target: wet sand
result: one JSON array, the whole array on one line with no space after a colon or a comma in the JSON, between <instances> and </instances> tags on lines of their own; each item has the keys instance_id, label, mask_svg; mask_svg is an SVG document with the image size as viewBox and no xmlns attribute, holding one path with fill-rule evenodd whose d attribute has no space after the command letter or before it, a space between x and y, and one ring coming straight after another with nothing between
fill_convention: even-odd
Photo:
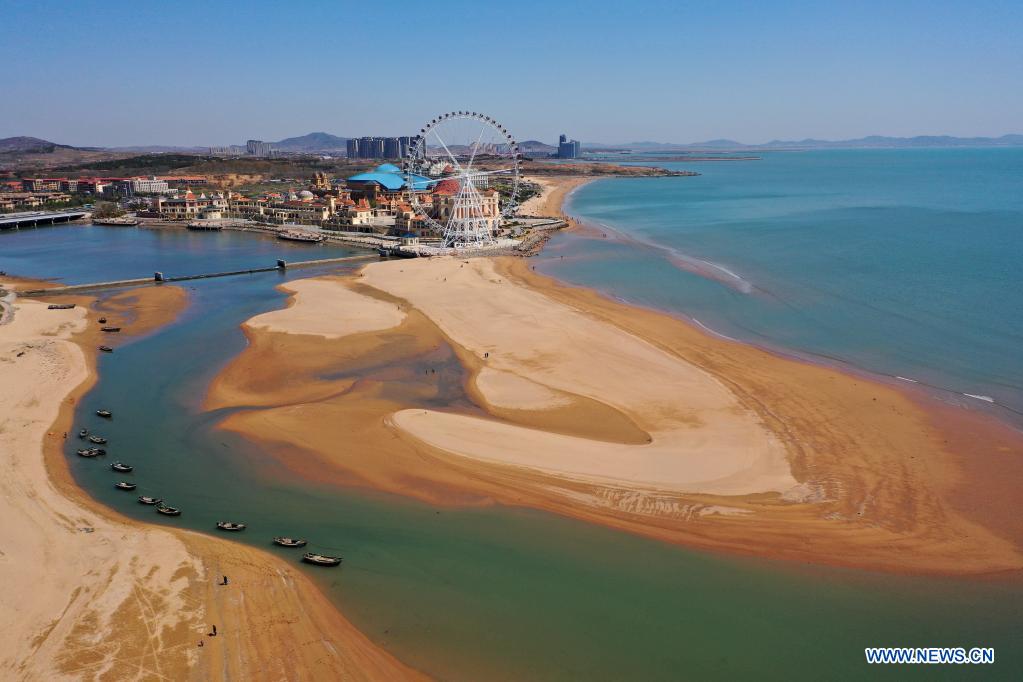
<instances>
[{"instance_id":1,"label":"wet sand","mask_svg":"<svg viewBox=\"0 0 1023 682\"><path fill-rule=\"evenodd\" d=\"M122 517L94 502L73 483L63 452L65 432L71 431L75 405L95 382L95 349L101 342L114 347L173 320L188 301L183 289L165 286L124 291L98 302L86 297L15 301L0 328L0 426L5 442L0 488L0 508L5 520L0 529L0 627L6 636L0 647L0 668L5 679L338 679L414 678L418 676L364 638L302 574L265 552L187 531L150 527ZM102 334L96 319L102 315L113 325L126 328L122 334ZM47 302L77 302L73 310L46 310ZM216 586L217 576L230 574L230 586ZM218 636L206 636L212 624L218 624Z\"/></svg>"},{"instance_id":2,"label":"wet sand","mask_svg":"<svg viewBox=\"0 0 1023 682\"><path fill-rule=\"evenodd\" d=\"M218 406L261 404L265 409L234 413L221 426L267 444L292 470L316 480L398 492L441 505L504 503L530 506L682 544L754 555L904 572L968 574L1014 571L1023 567L1023 527L1005 514L1012 504L1011 486L977 485L979 471L990 479L1019 467L1005 454L1021 452L1019 435L991 420L975 421L967 443L957 440L961 422L895 388L710 336L677 318L616 303L587 290L565 286L531 272L527 260L435 259L372 264L360 276L332 283L362 296L368 309L390 301L407 313L401 324L336 338L247 328L251 344L215 381L208 400ZM349 298L348 316L359 318L358 298Z\"/></svg>"}]
</instances>

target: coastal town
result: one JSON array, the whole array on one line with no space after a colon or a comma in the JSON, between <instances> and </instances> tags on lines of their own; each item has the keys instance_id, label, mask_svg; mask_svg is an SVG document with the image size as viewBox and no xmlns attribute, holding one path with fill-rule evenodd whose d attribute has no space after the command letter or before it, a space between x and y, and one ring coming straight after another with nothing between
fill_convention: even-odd
<instances>
[{"instance_id":1,"label":"coastal town","mask_svg":"<svg viewBox=\"0 0 1023 682\"><path fill-rule=\"evenodd\" d=\"M106 175L83 163L57 175L15 165L0 169L0 228L30 227L59 222L84 222L110 226L181 227L202 232L229 229L263 231L287 240L311 243L328 241L379 250L382 254L410 257L446 253L445 249L473 247L491 254L531 255L556 231L567 225L560 216L543 213L541 198L562 178L619 175L696 175L687 171L668 171L661 168L587 162L578 141L562 134L556 146L530 141L520 146L502 125L482 113L458 111L437 116L417 136L347 138L344 148L318 155L285 153L270 143L250 139L245 146L210 147L207 154L188 159L193 167L208 167L218 172L197 173ZM466 123L477 126L464 144L428 145L429 132L442 140L436 128ZM123 168L168 166L167 156L153 153L122 161Z\"/></svg>"},{"instance_id":2,"label":"coastal town","mask_svg":"<svg viewBox=\"0 0 1023 682\"><path fill-rule=\"evenodd\" d=\"M558 146L541 155L579 163L567 165L530 157L509 146L457 150L448 158L431 156L426 145L419 144L419 161L413 174L407 158L418 138L351 138L347 145L347 160L355 172L334 175L317 169L305 177L276 177L270 173L242 176L225 174L108 176L103 175L47 176L9 170L0 174L0 227L36 226L53 222L82 222L113 226L166 227L183 226L193 230L243 229L269 232L283 239L309 242L330 241L373 248L384 254L408 257L436 254L455 244L444 233L453 222L470 222L491 253L533 255L552 232L567 225L559 216L539 215L540 198L552 183L542 178L649 173L668 175L664 170L581 163L579 142L562 135ZM228 164L249 158L271 161L282 156L271 144L251 139L246 147L210 148L211 157ZM459 164L477 164L469 192ZM518 177L524 163L532 175Z\"/></svg>"}]
</instances>

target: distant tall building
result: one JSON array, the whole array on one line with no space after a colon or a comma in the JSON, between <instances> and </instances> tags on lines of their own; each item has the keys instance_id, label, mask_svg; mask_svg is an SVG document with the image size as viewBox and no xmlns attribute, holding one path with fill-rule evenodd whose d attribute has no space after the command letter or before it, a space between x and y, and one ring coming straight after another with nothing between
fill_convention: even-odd
<instances>
[{"instance_id":1,"label":"distant tall building","mask_svg":"<svg viewBox=\"0 0 1023 682\"><path fill-rule=\"evenodd\" d=\"M263 158L269 158L273 156L276 151L270 143L257 140L248 140L246 144L246 151L248 155Z\"/></svg>"},{"instance_id":2,"label":"distant tall building","mask_svg":"<svg viewBox=\"0 0 1023 682\"><path fill-rule=\"evenodd\" d=\"M580 144L578 140L569 140L565 134L561 134L559 138L558 150L557 154L558 158L565 159L574 159L580 157Z\"/></svg>"},{"instance_id":3,"label":"distant tall building","mask_svg":"<svg viewBox=\"0 0 1023 682\"><path fill-rule=\"evenodd\" d=\"M382 138L370 137L363 137L359 139L359 158L375 159L384 157L384 141Z\"/></svg>"},{"instance_id":4,"label":"distant tall building","mask_svg":"<svg viewBox=\"0 0 1023 682\"><path fill-rule=\"evenodd\" d=\"M397 138L398 145L398 158L403 158L407 156L413 144L413 138L410 136L402 136Z\"/></svg>"},{"instance_id":5,"label":"distant tall building","mask_svg":"<svg viewBox=\"0 0 1023 682\"><path fill-rule=\"evenodd\" d=\"M414 138L407 136L399 137L364 137L347 140L347 154L349 158L376 159L381 158L396 159L405 158Z\"/></svg>"},{"instance_id":6,"label":"distant tall building","mask_svg":"<svg viewBox=\"0 0 1023 682\"><path fill-rule=\"evenodd\" d=\"M237 145L228 145L230 146L209 147L209 155L214 156L224 157L231 156L239 156L244 153L248 152L243 148Z\"/></svg>"}]
</instances>

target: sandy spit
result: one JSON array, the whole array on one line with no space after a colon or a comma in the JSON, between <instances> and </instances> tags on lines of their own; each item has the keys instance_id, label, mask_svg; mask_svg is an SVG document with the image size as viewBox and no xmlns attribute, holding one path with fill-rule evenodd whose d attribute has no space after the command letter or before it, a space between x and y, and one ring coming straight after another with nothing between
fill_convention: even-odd
<instances>
[{"instance_id":1,"label":"sandy spit","mask_svg":"<svg viewBox=\"0 0 1023 682\"><path fill-rule=\"evenodd\" d=\"M967 485L973 474L961 466L956 423L889 387L710 336L676 318L628 306L536 275L523 260L433 260L376 263L352 279L348 314L356 317L383 301L400 301L407 318L396 327L346 336L342 343L324 336L250 330L251 345L214 381L209 399L221 407L237 404L266 406L230 416L222 426L266 443L290 469L321 482L361 486L409 495L440 505L498 502L531 506L673 542L740 553L897 571L962 574L1018 570L1023 564L1020 527L1004 522L1007 487ZM1002 453L1019 448L1019 436L989 423L969 431L969 453L996 464L1007 461ZM437 398L450 392L451 381L458 381L477 409L437 409ZM456 377L442 358L453 352L461 369Z\"/></svg>"},{"instance_id":2,"label":"sandy spit","mask_svg":"<svg viewBox=\"0 0 1023 682\"><path fill-rule=\"evenodd\" d=\"M66 432L71 431L74 406L95 381L93 349L101 342L95 319L101 313L135 334L147 333L173 318L186 302L184 291L172 286L122 292L100 304L80 296L76 309L51 311L43 301L9 299L0 329L0 459L0 586L0 677L13 680L104 679L245 680L312 679L398 679L418 676L363 637L302 574L264 552L194 533L149 527L122 517L92 501L73 483L62 451ZM215 586L221 574L231 574L230 587ZM212 624L218 624L218 637L207 636Z\"/></svg>"}]
</instances>

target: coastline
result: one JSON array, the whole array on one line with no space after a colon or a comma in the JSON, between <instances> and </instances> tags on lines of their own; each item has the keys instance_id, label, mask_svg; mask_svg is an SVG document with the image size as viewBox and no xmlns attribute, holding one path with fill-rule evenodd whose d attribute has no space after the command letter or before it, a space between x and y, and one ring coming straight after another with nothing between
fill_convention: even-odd
<instances>
[{"instance_id":1,"label":"coastline","mask_svg":"<svg viewBox=\"0 0 1023 682\"><path fill-rule=\"evenodd\" d=\"M898 572L960 575L1018 571L1023 565L1019 525L1001 518L1013 498L1006 484L994 496L962 471L964 453L935 424L932 413L891 387L718 338L673 317L617 303L598 294L540 277L519 259L433 260L369 265L358 278L334 278L335 286L401 306L407 317L400 324L351 334L340 349L319 334L245 329L251 345L212 383L209 401L219 407L257 402L263 409L230 416L221 426L268 445L295 472L337 485L355 485L408 495L439 505L497 503L530 506L684 545L744 554ZM733 407L676 400L690 416L668 415L668 422L694 418L698 442L718 442L746 428L746 445L709 458L721 476L713 486L687 477L704 451L665 439L664 424L647 416L673 407L643 402L657 380L596 384L583 365L555 374L572 363L572 352L544 343L543 334L562 335L571 328L609 349L655 347L667 371L684 373L694 366L713 380L698 379L699 388L679 395L707 396L717 382L739 402ZM437 387L409 381L407 395L380 400L368 381L330 384L319 377L329 368L352 367L354 372L387 363L421 367L446 346L463 369L459 381L480 410L422 410L421 395ZM649 475L638 479L616 468L614 453L643 452L642 440L677 443L695 459L680 469L667 460L645 467ZM1018 435L981 420L972 426L970 449L996 453L1018 445ZM784 443L791 481L778 469L734 454L768 446L772 437ZM460 301L473 291L477 298L461 317L427 292L456 284ZM531 324L517 334L514 324L485 339L477 320L521 320L529 314ZM345 432L378 453L372 462L334 445ZM533 360L495 365L493 360L539 344L543 351ZM614 357L588 348L603 375L614 374ZM288 306L307 305L312 315L324 302L293 297ZM713 426L715 410L735 413L719 427ZM350 320L340 316L332 336L343 335ZM285 395L274 392L286 374L293 383ZM396 340L416 339L416 347L396 348ZM608 455L590 463L584 453L602 451ZM729 475L738 487L720 487Z\"/></svg>"},{"instance_id":2,"label":"coastline","mask_svg":"<svg viewBox=\"0 0 1023 682\"><path fill-rule=\"evenodd\" d=\"M600 176L583 176L546 177L528 177L529 180L541 185L541 194L524 202L520 210L523 214L562 219L569 224L569 229L573 229L579 226L579 221L565 211L565 203L572 193L583 186L601 178Z\"/></svg>"},{"instance_id":3,"label":"coastline","mask_svg":"<svg viewBox=\"0 0 1023 682\"><path fill-rule=\"evenodd\" d=\"M0 368L19 390L8 397L5 430L16 430L18 460L0 487L7 520L0 567L7 586L0 600L14 620L3 619L8 642L0 651L0 666L18 679L53 679L57 677L131 676L145 673L177 679L277 679L287 674L299 679L342 675L352 679L422 678L370 642L348 622L305 575L266 552L185 530L150 526L122 516L91 499L73 480L64 453L64 432L71 432L76 405L96 382L97 317L100 312L117 324L130 325L131 339L151 331L176 318L188 299L182 288L164 287L123 291L97 304L87 297L61 297L58 301L78 304L73 310L48 311L44 302L14 299L12 317L0 327L0 346L18 349L17 367ZM230 590L215 585L215 577L229 571L233 580ZM221 623L217 638L205 637L211 623ZM108 633L98 640L95 631L103 623Z\"/></svg>"}]
</instances>

